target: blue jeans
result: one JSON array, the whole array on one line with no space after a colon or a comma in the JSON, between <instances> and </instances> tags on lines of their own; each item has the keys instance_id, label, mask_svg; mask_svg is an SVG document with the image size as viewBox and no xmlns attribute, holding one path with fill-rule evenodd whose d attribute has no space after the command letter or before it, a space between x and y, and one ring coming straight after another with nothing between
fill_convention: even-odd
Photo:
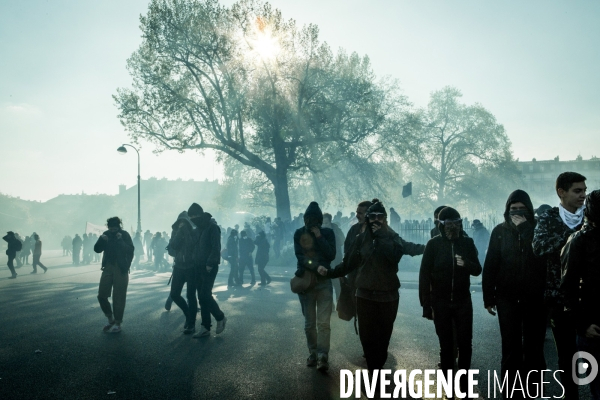
<instances>
[{"instance_id":1,"label":"blue jeans","mask_svg":"<svg viewBox=\"0 0 600 400\"><path fill-rule=\"evenodd\" d=\"M312 355L321 357L323 356L327 357L330 347L330 321L333 304L333 291L331 281L328 279L318 282L314 288L306 292L299 294L302 311L305 318L305 332L309 351Z\"/></svg>"},{"instance_id":2,"label":"blue jeans","mask_svg":"<svg viewBox=\"0 0 600 400\"><path fill-rule=\"evenodd\" d=\"M598 340L590 339L581 334L577 334L577 346L579 351L584 351L590 353L596 360L600 362L600 341ZM600 400L600 374L590 383L591 396L593 400Z\"/></svg>"}]
</instances>

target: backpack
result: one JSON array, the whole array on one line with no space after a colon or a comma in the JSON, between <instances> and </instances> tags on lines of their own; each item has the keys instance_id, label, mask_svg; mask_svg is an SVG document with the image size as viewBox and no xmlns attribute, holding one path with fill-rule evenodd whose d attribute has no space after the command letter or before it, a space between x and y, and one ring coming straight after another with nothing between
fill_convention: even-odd
<instances>
[{"instance_id":1,"label":"backpack","mask_svg":"<svg viewBox=\"0 0 600 400\"><path fill-rule=\"evenodd\" d=\"M15 249L17 252L22 250L23 243L19 240L17 238L16 242Z\"/></svg>"}]
</instances>

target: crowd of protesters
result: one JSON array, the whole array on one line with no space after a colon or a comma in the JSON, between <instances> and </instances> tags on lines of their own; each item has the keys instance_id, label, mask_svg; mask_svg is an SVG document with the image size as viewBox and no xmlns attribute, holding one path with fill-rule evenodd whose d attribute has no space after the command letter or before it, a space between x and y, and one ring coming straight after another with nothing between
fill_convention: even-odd
<instances>
[{"instance_id":1,"label":"crowd of protesters","mask_svg":"<svg viewBox=\"0 0 600 400\"><path fill-rule=\"evenodd\" d=\"M298 293L309 355L305 365L328 371L334 287L340 297L339 277L351 288L360 339L368 369L371 373L384 367L399 305L398 265L402 257L422 255L418 293L424 319L432 320L440 345L440 369L447 375L454 369L469 370L472 362L473 311L470 286L472 276L482 275L483 307L493 316L497 315L502 342L501 374L511 383L517 376L546 369L544 350L547 321L550 320L558 357L560 380L568 400L579 399L578 387L571 377L575 376L573 356L583 350L600 360L600 298L596 295L600 285L600 189L588 194L584 175L567 171L557 177L555 188L559 201L558 207L542 205L536 209L526 191L516 190L509 194L503 212L504 220L489 232L478 219L468 224L455 207L444 205L434 211L432 221L405 221L404 224L431 225L430 238L426 244L414 243L399 236L403 224L397 211L387 207L378 199L361 202L350 216L324 214L317 202L311 202L305 211L289 222L266 218L258 230L247 224L224 229L196 202L176 217L170 236L165 232L137 232L133 238L124 230L118 217L107 219L108 230L99 237L94 234L63 238L63 255L72 254L74 265L91 263L102 252L102 272L97 299L108 321L103 331L112 333L121 332L130 268L139 266L143 256L158 271L169 270L168 256L173 258L173 272L169 300L176 303L186 317L182 333L200 337L209 336L214 317L217 334L223 332L227 319L211 293L221 260L229 263L228 286L242 286L247 269L251 286L256 284L254 265L258 265L259 285L269 285L272 279L266 270L271 248L278 259L287 243L292 244L297 261L296 278L309 278L310 284ZM16 275L14 263L27 264L32 254L33 273L46 268L41 262L42 243L37 233L25 238L9 231L3 239L8 243L8 265L14 279ZM590 384L593 399L600 399L600 378ZM465 376L454 389L455 393L466 392ZM196 316L199 304L201 312L200 330L196 331ZM504 398L514 398L506 386L503 393ZM537 387L544 382L531 379L528 384ZM472 229L470 237L465 231L465 225ZM185 284L186 298L181 295Z\"/></svg>"}]
</instances>

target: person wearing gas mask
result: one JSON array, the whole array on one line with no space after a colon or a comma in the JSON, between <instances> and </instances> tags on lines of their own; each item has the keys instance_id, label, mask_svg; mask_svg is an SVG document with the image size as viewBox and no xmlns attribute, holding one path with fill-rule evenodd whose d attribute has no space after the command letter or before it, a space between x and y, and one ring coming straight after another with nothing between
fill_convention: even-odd
<instances>
[{"instance_id":1,"label":"person wearing gas mask","mask_svg":"<svg viewBox=\"0 0 600 400\"><path fill-rule=\"evenodd\" d=\"M431 230L430 233L430 237L432 238L440 234L440 229L439 231L438 224L439 220L438 219L440 211L446 207L447 206L443 205L438 207L434 210L434 226Z\"/></svg>"},{"instance_id":2,"label":"person wearing gas mask","mask_svg":"<svg viewBox=\"0 0 600 400\"><path fill-rule=\"evenodd\" d=\"M317 202L311 202L303 216L305 226L296 230L294 234L294 247L297 260L297 268L295 275L301 278L305 274L315 274L317 282L315 286L298 295L305 320L305 331L309 353L306 365L310 367L316 366L318 370L325 371L329 370L328 356L330 345L330 320L333 307L333 291L331 281L317 274L318 266L330 269L330 263L335 259L336 253L335 235L332 229L322 227L323 219L323 214Z\"/></svg>"},{"instance_id":3,"label":"person wearing gas mask","mask_svg":"<svg viewBox=\"0 0 600 400\"><path fill-rule=\"evenodd\" d=\"M441 371L454 370L453 323L456 328L456 337L458 348L458 369L468 370L471 364L472 342L473 312L470 289L470 276L479 276L482 270L473 240L463 235L462 219L458 211L450 207L446 207L438 214L438 226L440 234L429 240L425 248L421 264L419 279L419 296L423 311L423 317L433 321L440 344ZM460 390L464 393L467 387L466 375L460 379Z\"/></svg>"},{"instance_id":4,"label":"person wearing gas mask","mask_svg":"<svg viewBox=\"0 0 600 400\"><path fill-rule=\"evenodd\" d=\"M600 360L600 297L597 293L600 289L600 190L595 190L586 197L586 206L584 214L587 221L580 231L571 235L563 249L561 255L562 274L561 289L564 294L566 308L571 310L577 333L577 346L579 351L590 353L596 360ZM600 400L600 377L597 376L590 384L591 396L593 400Z\"/></svg>"},{"instance_id":5,"label":"person wearing gas mask","mask_svg":"<svg viewBox=\"0 0 600 400\"><path fill-rule=\"evenodd\" d=\"M575 323L572 318L572 312L565 311L563 299L563 295L560 291L561 273L561 265L560 254L570 235L578 231L583 224L584 203L587 189L584 176L574 172L563 172L556 178L556 192L560 200L559 206L549 209L540 216L534 232L532 244L534 254L542 259L546 266L546 285L544 294L547 311L552 321L552 330L558 356L558 362L559 370L562 370L560 377L561 383L565 389L565 397L569 400L577 400L579 396L578 386L572 379L573 373L572 360L573 354L577 351Z\"/></svg>"},{"instance_id":6,"label":"person wearing gas mask","mask_svg":"<svg viewBox=\"0 0 600 400\"><path fill-rule=\"evenodd\" d=\"M406 254L411 256L422 255L426 246L405 241L388 225L386 208L378 199L373 199L366 213L367 222L365 231L359 234L352 246L346 253L342 264L332 270L319 267L319 273L329 278L338 278L358 269L355 280L356 294L356 307L360 338L369 372L382 369L387 359L387 353L395 319L398 311L400 282L397 275L399 262L402 256Z\"/></svg>"},{"instance_id":7,"label":"person wearing gas mask","mask_svg":"<svg viewBox=\"0 0 600 400\"><path fill-rule=\"evenodd\" d=\"M545 264L533 254L532 242L534 229L536 225L533 206L528 194L521 190L515 190L507 199L504 215L505 221L493 228L484 265L482 284L484 306L491 315L495 316L497 311L502 343L502 355L501 368L502 378L508 375L508 382L513 383L518 372L521 377L528 376L529 371L539 371L546 368L544 356L544 344L546 329L546 318L544 310ZM504 398L510 398L510 393L504 392ZM535 389L532 385L530 393L535 393Z\"/></svg>"},{"instance_id":8,"label":"person wearing gas mask","mask_svg":"<svg viewBox=\"0 0 600 400\"><path fill-rule=\"evenodd\" d=\"M132 240L128 232L122 229L122 223L119 217L112 217L107 220L107 230L100 236L94 247L95 253L103 253L101 270L102 272L99 285L98 298L101 308L108 320L108 324L104 326L103 331L109 333L117 333L121 332L121 325L123 318L126 301L126 297L129 278L129 271L134 253L134 248ZM112 293L113 301L113 309L108 299Z\"/></svg>"}]
</instances>

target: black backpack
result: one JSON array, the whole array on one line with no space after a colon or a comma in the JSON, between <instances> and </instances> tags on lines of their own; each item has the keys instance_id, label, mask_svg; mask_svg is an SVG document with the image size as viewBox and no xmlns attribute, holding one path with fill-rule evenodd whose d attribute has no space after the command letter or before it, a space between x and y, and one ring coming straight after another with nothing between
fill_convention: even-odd
<instances>
[{"instance_id":1,"label":"black backpack","mask_svg":"<svg viewBox=\"0 0 600 400\"><path fill-rule=\"evenodd\" d=\"M16 242L15 249L17 252L22 250L23 243L20 240L16 239L15 240Z\"/></svg>"}]
</instances>

